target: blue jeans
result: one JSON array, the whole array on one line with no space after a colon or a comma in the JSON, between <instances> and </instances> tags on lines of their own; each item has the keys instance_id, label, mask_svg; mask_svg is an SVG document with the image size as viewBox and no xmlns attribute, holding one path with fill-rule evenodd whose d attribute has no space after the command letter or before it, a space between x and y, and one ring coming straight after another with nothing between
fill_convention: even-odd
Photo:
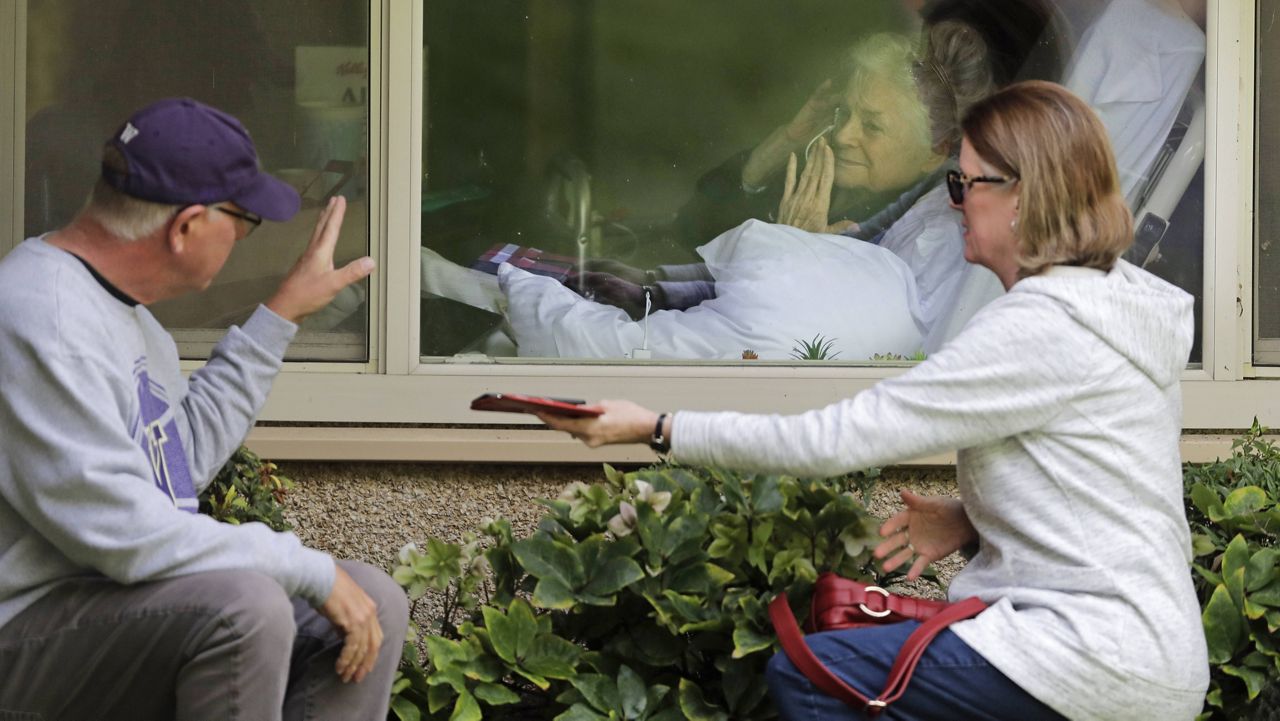
<instances>
[{"instance_id":1,"label":"blue jeans","mask_svg":"<svg viewBox=\"0 0 1280 721\"><path fill-rule=\"evenodd\" d=\"M891 720L962 719L1005 719L1020 721L1058 720L1065 718L1022 690L948 629L943 631L929 644L903 696L878 717ZM816 656L835 674L870 699L882 690L891 667L905 639L920 624L912 622L812 634L805 639ZM867 718L838 699L825 695L803 676L781 651L768 664L767 677L770 693L782 719L789 721L819 721Z\"/></svg>"}]
</instances>

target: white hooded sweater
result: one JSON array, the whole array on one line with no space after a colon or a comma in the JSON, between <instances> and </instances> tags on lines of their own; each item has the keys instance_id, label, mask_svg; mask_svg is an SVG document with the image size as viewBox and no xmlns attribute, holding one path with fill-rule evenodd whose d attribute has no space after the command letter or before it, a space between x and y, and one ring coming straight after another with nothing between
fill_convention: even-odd
<instances>
[{"instance_id":1,"label":"white hooded sweater","mask_svg":"<svg viewBox=\"0 0 1280 721\"><path fill-rule=\"evenodd\" d=\"M980 538L980 551L948 589L952 600L977 595L992 606L978 617L952 627L957 635L1024 690L1071 719L1193 719L1200 710L1209 680L1206 646L1190 573L1190 535L1183 508L1179 449L1181 406L1179 381L1193 338L1192 299L1184 292L1122 261L1111 273L1062 266L1024 280L976 314L965 329L944 348L913 369L846 400L793 417L684 412L675 415L672 436L674 455L681 462L823 477L958 448L957 476L964 507Z\"/></svg>"}]
</instances>

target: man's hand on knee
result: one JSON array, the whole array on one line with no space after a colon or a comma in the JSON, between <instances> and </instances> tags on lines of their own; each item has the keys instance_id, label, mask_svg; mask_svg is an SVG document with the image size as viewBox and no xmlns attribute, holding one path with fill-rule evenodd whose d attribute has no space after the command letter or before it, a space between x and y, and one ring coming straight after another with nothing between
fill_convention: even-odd
<instances>
[{"instance_id":1,"label":"man's hand on knee","mask_svg":"<svg viewBox=\"0 0 1280 721\"><path fill-rule=\"evenodd\" d=\"M334 669L344 682L362 681L374 668L383 639L383 634L378 618L378 610L375 603L341 566L335 566L336 574L334 586L328 598L318 611L330 621L344 636L345 642Z\"/></svg>"}]
</instances>

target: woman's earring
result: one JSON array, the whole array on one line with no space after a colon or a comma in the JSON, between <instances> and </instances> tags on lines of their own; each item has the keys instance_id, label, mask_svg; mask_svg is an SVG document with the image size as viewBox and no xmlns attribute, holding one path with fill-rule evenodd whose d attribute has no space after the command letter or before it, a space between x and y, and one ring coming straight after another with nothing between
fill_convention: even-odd
<instances>
[{"instance_id":1,"label":"woman's earring","mask_svg":"<svg viewBox=\"0 0 1280 721\"><path fill-rule=\"evenodd\" d=\"M1010 228L1011 232L1015 232L1016 234L1018 218L1015 216L1010 223Z\"/></svg>"}]
</instances>

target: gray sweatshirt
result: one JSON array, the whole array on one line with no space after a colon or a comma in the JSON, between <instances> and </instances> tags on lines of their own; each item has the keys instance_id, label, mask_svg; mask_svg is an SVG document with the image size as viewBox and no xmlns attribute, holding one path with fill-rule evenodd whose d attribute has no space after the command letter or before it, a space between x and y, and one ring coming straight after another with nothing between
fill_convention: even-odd
<instances>
[{"instance_id":1,"label":"gray sweatshirt","mask_svg":"<svg viewBox=\"0 0 1280 721\"><path fill-rule=\"evenodd\" d=\"M1059 266L1022 282L978 312L959 335L918 367L826 408L791 417L683 412L675 415L672 436L674 456L682 462L822 477L958 448L957 477L964 506L980 538L980 552L954 580L948 592L953 600L975 595L992 604L981 616L954 626L955 633L1022 688L1069 719L1193 719L1202 706L1209 679L1206 647L1190 573L1190 535L1183 508L1179 447L1181 410L1180 381L1193 336L1192 301L1184 292L1122 261L1111 273Z\"/></svg>"},{"instance_id":2,"label":"gray sweatshirt","mask_svg":"<svg viewBox=\"0 0 1280 721\"><path fill-rule=\"evenodd\" d=\"M130 304L108 291L76 257L37 238L26 241L0 262L0 620L2 626L61 581L74 576L99 575L127 584L211 570L251 569L275 578L287 592L319 605L331 591L335 570L330 556L304 547L293 534L274 532L262 524L227 525L195 513L195 497L244 439L264 401L296 327L262 307L240 328L232 328L214 350L207 365L184 380L173 340L144 307Z\"/></svg>"}]
</instances>

